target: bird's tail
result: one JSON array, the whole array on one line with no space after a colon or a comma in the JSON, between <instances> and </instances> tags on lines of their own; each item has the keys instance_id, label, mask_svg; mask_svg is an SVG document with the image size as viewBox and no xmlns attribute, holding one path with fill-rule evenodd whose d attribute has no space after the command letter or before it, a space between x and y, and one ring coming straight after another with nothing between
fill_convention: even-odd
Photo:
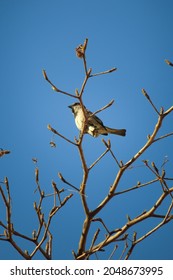
<instances>
[{"instance_id":1,"label":"bird's tail","mask_svg":"<svg viewBox=\"0 0 173 280\"><path fill-rule=\"evenodd\" d=\"M121 136L125 136L126 134L126 129L115 129L107 127L106 128L107 132L113 134L120 135Z\"/></svg>"}]
</instances>

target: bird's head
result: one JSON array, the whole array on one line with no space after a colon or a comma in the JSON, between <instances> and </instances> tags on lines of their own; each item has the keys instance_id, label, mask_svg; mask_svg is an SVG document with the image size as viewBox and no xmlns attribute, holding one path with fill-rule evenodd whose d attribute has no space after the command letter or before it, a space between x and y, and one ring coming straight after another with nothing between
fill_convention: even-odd
<instances>
[{"instance_id":1,"label":"bird's head","mask_svg":"<svg viewBox=\"0 0 173 280\"><path fill-rule=\"evenodd\" d=\"M72 111L73 114L76 114L81 108L81 107L80 103L76 102L77 103L73 103L73 104L68 106Z\"/></svg>"}]
</instances>

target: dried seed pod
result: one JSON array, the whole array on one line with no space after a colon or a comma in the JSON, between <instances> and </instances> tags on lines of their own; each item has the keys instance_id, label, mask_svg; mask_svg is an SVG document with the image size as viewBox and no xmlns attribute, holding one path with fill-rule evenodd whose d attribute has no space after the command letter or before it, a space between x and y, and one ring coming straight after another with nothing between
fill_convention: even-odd
<instances>
[{"instance_id":1,"label":"dried seed pod","mask_svg":"<svg viewBox=\"0 0 173 280\"><path fill-rule=\"evenodd\" d=\"M32 158L32 161L36 164L38 162L37 158Z\"/></svg>"},{"instance_id":2,"label":"dried seed pod","mask_svg":"<svg viewBox=\"0 0 173 280\"><path fill-rule=\"evenodd\" d=\"M82 58L84 57L85 53L85 49L84 45L80 44L82 45L79 45L76 49L75 48L77 57Z\"/></svg>"},{"instance_id":3,"label":"dried seed pod","mask_svg":"<svg viewBox=\"0 0 173 280\"><path fill-rule=\"evenodd\" d=\"M52 141L50 141L50 145L52 148L56 148L56 143Z\"/></svg>"}]
</instances>

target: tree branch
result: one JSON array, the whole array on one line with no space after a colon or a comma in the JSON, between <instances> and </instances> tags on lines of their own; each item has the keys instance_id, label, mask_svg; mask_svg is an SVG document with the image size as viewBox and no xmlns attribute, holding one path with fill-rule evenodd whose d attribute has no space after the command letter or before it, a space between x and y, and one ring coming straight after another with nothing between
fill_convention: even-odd
<instances>
[{"instance_id":1,"label":"tree branch","mask_svg":"<svg viewBox=\"0 0 173 280\"><path fill-rule=\"evenodd\" d=\"M53 90L55 91L71 97L76 98L78 97L74 95L61 90L56 87L50 80L47 75L45 70L42 70L43 76L46 81L51 85Z\"/></svg>"},{"instance_id":2,"label":"tree branch","mask_svg":"<svg viewBox=\"0 0 173 280\"><path fill-rule=\"evenodd\" d=\"M117 68L113 67L115 68L113 68L109 70L97 73L90 75L90 77L93 77L105 74L108 74L113 72L117 70Z\"/></svg>"},{"instance_id":3,"label":"tree branch","mask_svg":"<svg viewBox=\"0 0 173 280\"><path fill-rule=\"evenodd\" d=\"M121 236L131 227L140 222L141 222L150 217L152 217L153 213L158 209L161 204L168 195L169 194L167 191L166 193L162 193L161 195L154 205L149 210L145 212L141 215L135 218L124 225L121 229L121 231L118 231L114 234L105 239L93 247L92 252L92 254L98 251L99 249L109 245L110 243L114 242ZM78 259L84 259L87 254L87 251L84 252L84 253L78 256ZM173 187L169 189L169 192L173 192ZM171 219L173 218L171 215ZM168 223L168 220L167 221ZM90 253L91 255L91 252Z\"/></svg>"},{"instance_id":4,"label":"tree branch","mask_svg":"<svg viewBox=\"0 0 173 280\"><path fill-rule=\"evenodd\" d=\"M66 137L61 134L56 130L49 125L46 127L55 134L56 134L68 142L74 145L78 145L76 143L70 140Z\"/></svg>"},{"instance_id":5,"label":"tree branch","mask_svg":"<svg viewBox=\"0 0 173 280\"><path fill-rule=\"evenodd\" d=\"M95 115L100 112L106 109L111 106L114 102L114 100L111 100L109 103L100 109L91 114L90 116L91 118L94 114Z\"/></svg>"}]
</instances>

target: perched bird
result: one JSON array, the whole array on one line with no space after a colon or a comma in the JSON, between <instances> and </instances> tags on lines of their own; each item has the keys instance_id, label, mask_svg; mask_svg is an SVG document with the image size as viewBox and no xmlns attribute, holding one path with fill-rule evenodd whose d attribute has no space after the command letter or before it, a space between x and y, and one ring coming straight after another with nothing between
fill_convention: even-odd
<instances>
[{"instance_id":1,"label":"perched bird","mask_svg":"<svg viewBox=\"0 0 173 280\"><path fill-rule=\"evenodd\" d=\"M85 119L86 116L86 118L85 127L86 125L84 133L87 133L94 137L98 137L100 135L108 135L108 133L123 136L127 135L126 134L126 130L124 129L115 129L104 126L103 122L95 115L93 115L93 113L86 109L85 105L84 108L84 112L83 112L82 108L80 103L75 103L69 106L68 106L72 111L72 112L74 115L76 125L79 130L82 131ZM84 113L85 112L85 115L84 117Z\"/></svg>"}]
</instances>

